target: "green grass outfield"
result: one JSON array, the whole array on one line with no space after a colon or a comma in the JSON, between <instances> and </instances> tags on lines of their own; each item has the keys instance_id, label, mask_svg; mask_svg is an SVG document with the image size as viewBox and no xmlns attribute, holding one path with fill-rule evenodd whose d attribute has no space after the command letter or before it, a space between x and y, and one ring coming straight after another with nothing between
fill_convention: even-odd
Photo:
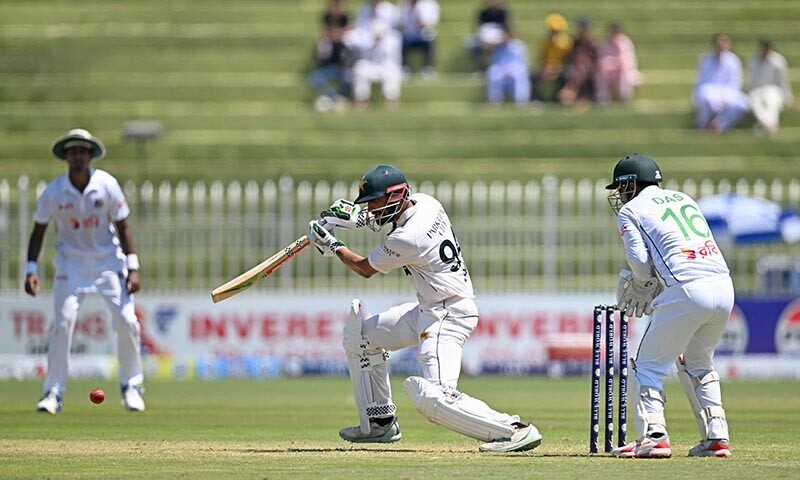
<instances>
[{"instance_id":1,"label":"green grass outfield","mask_svg":"<svg viewBox=\"0 0 800 480\"><path fill-rule=\"evenodd\" d=\"M603 455L587 456L589 379L493 378L464 378L460 387L500 409L533 419L545 437L539 449L523 454L491 455L477 453L478 442L433 425L418 414L402 391L400 378L393 379L404 438L392 445L354 446L338 439L338 429L356 422L349 382L343 378L288 379L262 382L149 382L146 397L148 408L142 415L123 411L114 381L72 381L63 412L55 417L33 411L41 387L38 382L0 382L0 478L251 478L255 479L314 478L424 479L443 478L571 478L760 479L798 478L797 433L800 429L800 400L797 383L762 383L724 382L723 393L732 433L733 457L729 459L691 459L684 456L697 438L695 423L678 383L667 385L667 414L675 457L669 460L616 460ZM103 405L92 405L87 398L90 389L104 387L109 397Z\"/></svg>"}]
</instances>

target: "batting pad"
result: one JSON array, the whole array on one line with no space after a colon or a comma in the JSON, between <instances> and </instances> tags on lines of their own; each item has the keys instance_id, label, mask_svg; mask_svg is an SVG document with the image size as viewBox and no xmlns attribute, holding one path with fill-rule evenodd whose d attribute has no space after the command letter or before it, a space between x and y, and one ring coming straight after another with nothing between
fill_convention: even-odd
<instances>
[{"instance_id":1,"label":"batting pad","mask_svg":"<svg viewBox=\"0 0 800 480\"><path fill-rule=\"evenodd\" d=\"M411 376L404 381L404 390L411 399L418 411L431 422L442 426L469 437L486 442L510 438L515 430L513 423L519 421L518 417L494 411L483 401L476 399L454 389L443 389L423 378Z\"/></svg>"},{"instance_id":2,"label":"batting pad","mask_svg":"<svg viewBox=\"0 0 800 480\"><path fill-rule=\"evenodd\" d=\"M386 361L389 357L389 353L382 349L370 348L369 342L361 336L361 328L364 317L359 299L354 299L351 303L350 313L343 332L343 345L347 356L350 377L359 417L359 425L361 432L368 436L371 430L370 418L387 418L395 415L396 408L391 399L391 389Z\"/></svg>"}]
</instances>

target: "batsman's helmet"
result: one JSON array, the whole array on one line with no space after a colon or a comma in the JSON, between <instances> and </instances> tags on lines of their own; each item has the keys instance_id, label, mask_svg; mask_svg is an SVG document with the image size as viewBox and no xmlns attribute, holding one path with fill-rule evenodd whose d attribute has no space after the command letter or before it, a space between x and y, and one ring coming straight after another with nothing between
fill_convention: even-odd
<instances>
[{"instance_id":1,"label":"batsman's helmet","mask_svg":"<svg viewBox=\"0 0 800 480\"><path fill-rule=\"evenodd\" d=\"M410 190L405 176L398 168L388 165L379 165L364 173L359 185L359 195L354 202L358 204L367 202L388 196L385 206L369 210L370 215L367 224L371 229L378 231L380 227L394 220L401 210L405 201L409 198Z\"/></svg>"},{"instance_id":2,"label":"batsman's helmet","mask_svg":"<svg viewBox=\"0 0 800 480\"><path fill-rule=\"evenodd\" d=\"M407 185L407 181L405 176L398 168L388 165L378 165L365 173L362 178L359 185L359 194L353 203L364 203L384 196L390 188L399 185Z\"/></svg>"},{"instance_id":3,"label":"batsman's helmet","mask_svg":"<svg viewBox=\"0 0 800 480\"><path fill-rule=\"evenodd\" d=\"M609 189L617 189L621 184L632 180L641 183L651 183L656 184L662 182L662 176L660 168L653 159L648 156L637 153L634 153L626 156L617 162L614 168L612 182L604 188Z\"/></svg>"},{"instance_id":4,"label":"batsman's helmet","mask_svg":"<svg viewBox=\"0 0 800 480\"><path fill-rule=\"evenodd\" d=\"M102 143L87 130L83 129L74 129L56 140L52 147L52 153L58 158L63 160L66 159L66 152L69 148L77 146L83 147L91 150L91 159L99 159L105 156L105 148Z\"/></svg>"}]
</instances>

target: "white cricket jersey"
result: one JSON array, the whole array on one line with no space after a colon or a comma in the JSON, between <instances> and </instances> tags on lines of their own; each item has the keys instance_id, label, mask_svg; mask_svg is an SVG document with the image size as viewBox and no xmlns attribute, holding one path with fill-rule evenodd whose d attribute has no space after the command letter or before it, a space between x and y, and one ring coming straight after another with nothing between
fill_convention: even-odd
<instances>
[{"instance_id":1,"label":"white cricket jersey","mask_svg":"<svg viewBox=\"0 0 800 480\"><path fill-rule=\"evenodd\" d=\"M729 274L729 270L704 217L694 200L685 193L662 189L657 186L648 186L632 200L624 205L618 215L618 226L625 248L628 261L635 276L639 278L650 278L652 267L668 287L686 281Z\"/></svg>"},{"instance_id":2,"label":"white cricket jersey","mask_svg":"<svg viewBox=\"0 0 800 480\"><path fill-rule=\"evenodd\" d=\"M130 212L123 193L116 179L103 170L92 169L90 180L83 193L72 184L67 173L57 178L47 186L38 201L34 215L34 221L39 224L48 224L52 219L55 223L57 238L57 254L54 264L57 269L63 269L66 262L76 262L92 266L99 270L122 271L125 265L125 256L120 247L113 223L127 218Z\"/></svg>"},{"instance_id":3,"label":"white cricket jersey","mask_svg":"<svg viewBox=\"0 0 800 480\"><path fill-rule=\"evenodd\" d=\"M401 266L414 282L420 306L424 308L452 297L474 298L472 282L465 264L448 216L440 202L427 194L417 193L409 197L415 204L402 213L397 222L396 228L389 233L383 243L369 254L368 261L373 268L384 274Z\"/></svg>"}]
</instances>

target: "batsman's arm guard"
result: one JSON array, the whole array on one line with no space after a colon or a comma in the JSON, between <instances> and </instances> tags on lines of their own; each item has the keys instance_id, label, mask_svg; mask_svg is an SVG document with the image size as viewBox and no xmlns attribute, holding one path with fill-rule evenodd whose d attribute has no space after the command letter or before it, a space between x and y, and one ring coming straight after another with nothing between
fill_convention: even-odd
<instances>
[{"instance_id":1,"label":"batsman's arm guard","mask_svg":"<svg viewBox=\"0 0 800 480\"><path fill-rule=\"evenodd\" d=\"M514 422L519 422L519 417L497 412L493 410L484 402L451 388L446 389L434 384L423 378L411 376L404 381L404 390L411 399L418 411L431 422L445 427L461 434L486 442L510 438L515 431Z\"/></svg>"}]
</instances>

